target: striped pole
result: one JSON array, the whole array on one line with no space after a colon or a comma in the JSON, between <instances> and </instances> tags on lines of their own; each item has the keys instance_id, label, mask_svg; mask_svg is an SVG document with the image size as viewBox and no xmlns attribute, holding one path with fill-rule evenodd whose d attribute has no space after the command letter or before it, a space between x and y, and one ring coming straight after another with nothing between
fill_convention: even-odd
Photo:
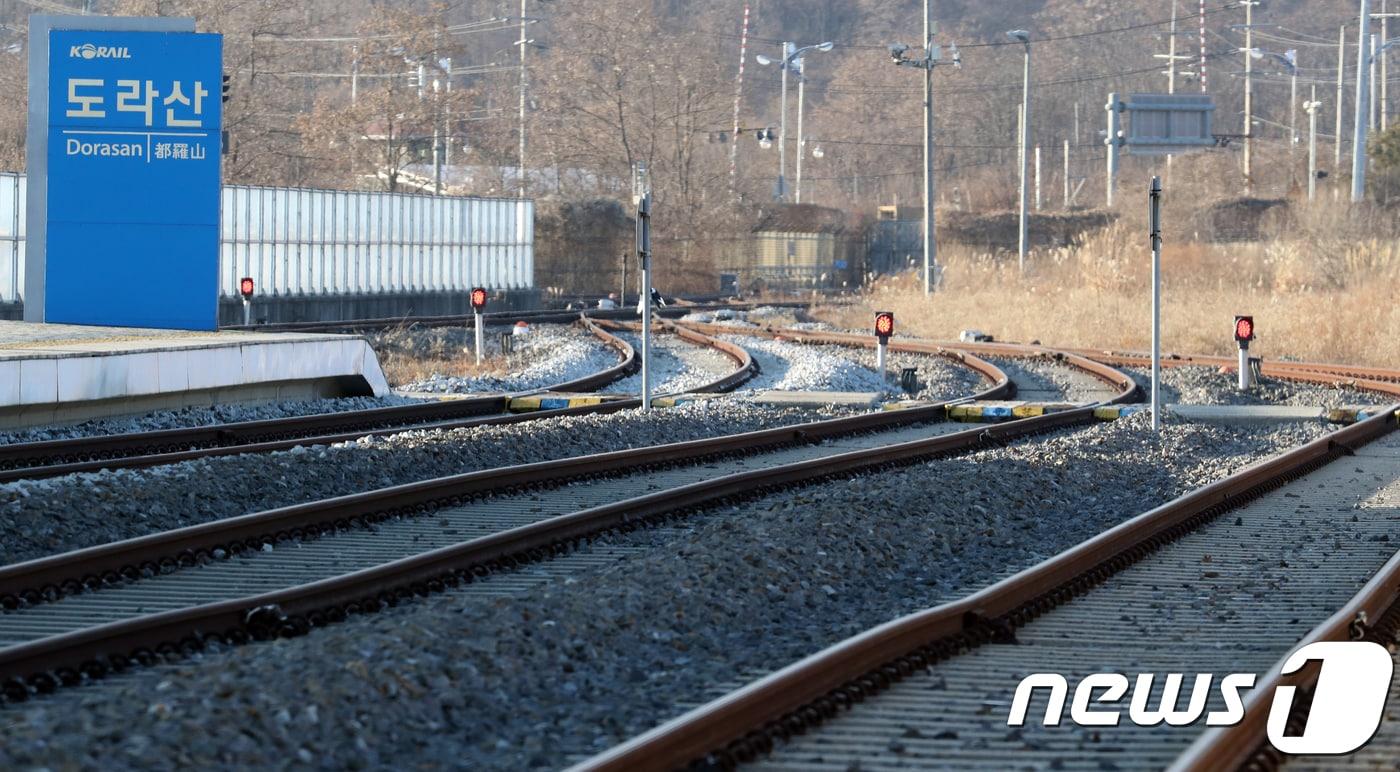
<instances>
[{"instance_id":1,"label":"striped pole","mask_svg":"<svg viewBox=\"0 0 1400 772\"><path fill-rule=\"evenodd\" d=\"M1202 93L1206 93L1208 90L1207 67L1206 9L1206 0L1200 0L1199 7L1199 33L1200 55L1199 79Z\"/></svg>"},{"instance_id":2,"label":"striped pole","mask_svg":"<svg viewBox=\"0 0 1400 772\"><path fill-rule=\"evenodd\" d=\"M731 196L737 189L737 158L739 146L740 114L747 49L750 15L750 6L746 3L744 9L741 36L741 47L735 98L733 110L733 133L731 137L730 166Z\"/></svg>"}]
</instances>

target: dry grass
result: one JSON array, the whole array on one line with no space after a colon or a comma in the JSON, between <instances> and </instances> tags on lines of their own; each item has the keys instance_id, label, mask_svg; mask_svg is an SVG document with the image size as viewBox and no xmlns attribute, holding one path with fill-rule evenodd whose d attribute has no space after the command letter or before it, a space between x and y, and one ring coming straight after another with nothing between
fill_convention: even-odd
<instances>
[{"instance_id":1,"label":"dry grass","mask_svg":"<svg viewBox=\"0 0 1400 772\"><path fill-rule=\"evenodd\" d=\"M1364 231L1351 217L1325 210L1303 217L1278 241L1248 244L1167 243L1163 259L1163 334L1165 351L1229 354L1235 350L1231 334L1233 314L1253 314L1260 334L1251 352L1261 356L1400 367L1400 244L1394 238L1357 236ZM1019 275L1015 258L952 250L941 256L945 269L942 291L925 300L916 277L907 275L880 281L855 307L823 309L818 315L840 325L865 329L874 310L895 310L901 331L939 339L954 339L961 329L975 328L1005 340L1039 340L1047 344L1145 350L1150 344L1150 251L1139 227L1121 223L1091 236L1078 247L1034 253L1025 276Z\"/></svg>"},{"instance_id":2,"label":"dry grass","mask_svg":"<svg viewBox=\"0 0 1400 772\"><path fill-rule=\"evenodd\" d=\"M488 340L482 365L476 365L473 344L473 332L464 328L446 328L420 329L402 325L380 331L368 337L388 382L396 387L429 379L435 374L460 377L499 376L509 373L510 361Z\"/></svg>"},{"instance_id":3,"label":"dry grass","mask_svg":"<svg viewBox=\"0 0 1400 772\"><path fill-rule=\"evenodd\" d=\"M467 352L451 358L427 357L416 357L400 354L381 357L380 364L389 383L395 386L401 386L427 380L436 374L467 378L486 376L503 376L509 373L507 359L502 356L486 357L480 366L476 365L474 354Z\"/></svg>"}]
</instances>

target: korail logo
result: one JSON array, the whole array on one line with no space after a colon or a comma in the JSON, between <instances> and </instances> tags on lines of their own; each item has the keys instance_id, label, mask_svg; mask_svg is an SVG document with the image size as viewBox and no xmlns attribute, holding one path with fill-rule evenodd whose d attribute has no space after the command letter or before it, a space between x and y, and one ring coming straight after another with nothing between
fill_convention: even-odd
<instances>
[{"instance_id":1,"label":"korail logo","mask_svg":"<svg viewBox=\"0 0 1400 772\"><path fill-rule=\"evenodd\" d=\"M70 47L70 58L80 58L89 60L96 59L131 59L129 48L125 47L112 47L98 46L89 43Z\"/></svg>"},{"instance_id":2,"label":"korail logo","mask_svg":"<svg viewBox=\"0 0 1400 772\"><path fill-rule=\"evenodd\" d=\"M1315 662L1321 667L1309 704L1297 706L1307 710L1306 723L1296 732L1286 725L1300 697L1295 686L1282 686L1275 691L1267 720L1267 737L1275 749L1289 755L1339 755L1353 752L1367 743L1379 728L1393 674L1391 654L1379 644L1367 642L1315 642L1290 654L1281 671L1288 676ZM1178 673L1165 674L1161 696L1154 707L1150 703L1157 674L1139 674L1131 684L1127 676L1117 673L1094 673L1081 680L1074 690L1069 717L1076 726L1118 726L1123 717L1122 700L1132 687L1127 713L1129 721L1139 726L1191 726L1205 714L1207 726L1234 726L1246 716L1242 692L1256 685L1254 673L1226 674L1218 683L1223 709L1206 713L1205 708L1215 682L1214 674L1195 674L1184 710L1178 705L1186 675ZM1061 726L1069 685L1065 677L1056 673L1034 673L1023 679L1016 688L1007 725L1023 727L1035 689L1048 689L1044 726Z\"/></svg>"}]
</instances>

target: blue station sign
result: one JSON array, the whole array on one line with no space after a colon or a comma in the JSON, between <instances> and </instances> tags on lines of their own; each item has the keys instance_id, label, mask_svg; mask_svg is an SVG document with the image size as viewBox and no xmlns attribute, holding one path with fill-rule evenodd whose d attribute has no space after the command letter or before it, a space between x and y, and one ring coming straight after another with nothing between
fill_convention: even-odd
<instances>
[{"instance_id":1,"label":"blue station sign","mask_svg":"<svg viewBox=\"0 0 1400 772\"><path fill-rule=\"evenodd\" d=\"M49 32L48 162L45 318L48 322L213 331L217 324L220 194L222 35L184 32L81 31L56 29Z\"/></svg>"}]
</instances>

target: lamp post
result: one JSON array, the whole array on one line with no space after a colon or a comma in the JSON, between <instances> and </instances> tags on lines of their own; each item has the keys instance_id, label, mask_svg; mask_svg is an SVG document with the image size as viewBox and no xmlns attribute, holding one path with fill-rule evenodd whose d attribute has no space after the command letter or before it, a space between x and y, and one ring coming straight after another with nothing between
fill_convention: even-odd
<instances>
[{"instance_id":1,"label":"lamp post","mask_svg":"<svg viewBox=\"0 0 1400 772\"><path fill-rule=\"evenodd\" d=\"M1028 221L1029 189L1028 168L1029 152L1030 97L1031 49L1029 32L1025 30L1012 30L1007 33L1008 37L1023 44L1024 49L1023 96L1021 113L1020 160L1019 249L1019 268L1023 274L1028 250Z\"/></svg>"},{"instance_id":2,"label":"lamp post","mask_svg":"<svg viewBox=\"0 0 1400 772\"><path fill-rule=\"evenodd\" d=\"M835 46L831 41L799 48L791 41L783 43L783 56L779 61L764 55L756 55L756 61L761 65L779 65L781 70L781 83L779 145L779 173L774 198L783 202L787 198L786 167L786 144L788 76L790 71L796 73L799 79L799 151L801 142L802 100L805 91L802 75L802 56L812 51L830 52Z\"/></svg>"},{"instance_id":3,"label":"lamp post","mask_svg":"<svg viewBox=\"0 0 1400 772\"><path fill-rule=\"evenodd\" d=\"M1311 202L1315 200L1316 194L1317 170L1317 141L1318 113L1323 104L1317 100L1316 86L1312 86L1312 99L1302 104L1309 117L1308 172L1308 200Z\"/></svg>"}]
</instances>

